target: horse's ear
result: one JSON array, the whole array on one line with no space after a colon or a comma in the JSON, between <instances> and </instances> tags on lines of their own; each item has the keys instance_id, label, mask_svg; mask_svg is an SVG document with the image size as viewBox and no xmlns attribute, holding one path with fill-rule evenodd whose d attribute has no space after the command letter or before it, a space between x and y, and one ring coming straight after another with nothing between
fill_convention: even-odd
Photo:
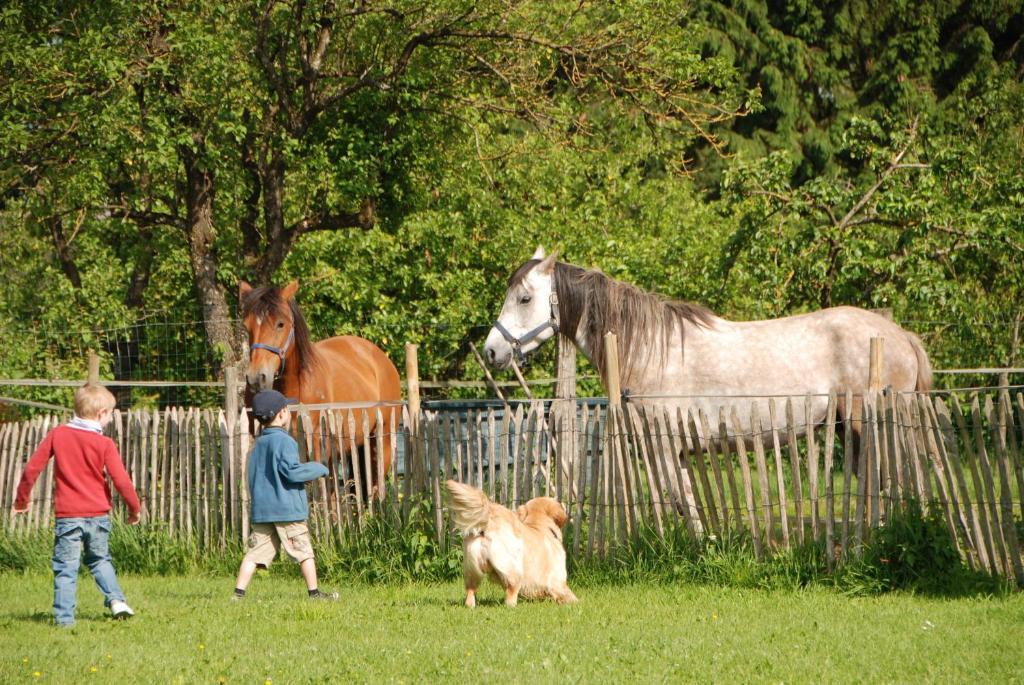
<instances>
[{"instance_id":1,"label":"horse's ear","mask_svg":"<svg viewBox=\"0 0 1024 685\"><path fill-rule=\"evenodd\" d=\"M293 280L287 285L282 289L281 294L282 298L286 301L293 299L299 288L299 284L298 280Z\"/></svg>"},{"instance_id":2,"label":"horse's ear","mask_svg":"<svg viewBox=\"0 0 1024 685\"><path fill-rule=\"evenodd\" d=\"M537 273L545 276L549 276L553 274L555 265L557 260L557 252L554 252L545 258L541 262L536 268Z\"/></svg>"},{"instance_id":3,"label":"horse's ear","mask_svg":"<svg viewBox=\"0 0 1024 685\"><path fill-rule=\"evenodd\" d=\"M543 247L539 244L531 258L533 260L542 260L546 258L546 253Z\"/></svg>"},{"instance_id":4,"label":"horse's ear","mask_svg":"<svg viewBox=\"0 0 1024 685\"><path fill-rule=\"evenodd\" d=\"M242 279L239 283L239 300L241 300L253 290L252 286L247 282Z\"/></svg>"}]
</instances>

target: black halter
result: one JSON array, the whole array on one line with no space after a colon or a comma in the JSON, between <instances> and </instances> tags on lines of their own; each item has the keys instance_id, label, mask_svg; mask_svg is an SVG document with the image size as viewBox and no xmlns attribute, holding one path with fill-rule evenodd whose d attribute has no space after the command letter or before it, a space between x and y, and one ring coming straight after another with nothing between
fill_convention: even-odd
<instances>
[{"instance_id":1,"label":"black halter","mask_svg":"<svg viewBox=\"0 0 1024 685\"><path fill-rule=\"evenodd\" d=\"M559 328L559 314L557 293L553 291L549 295L550 311L550 317L546 321L519 337L513 336L501 322L497 319L494 326L511 346L514 354L519 363L525 362L525 356L522 351L522 346L534 339L549 328L558 334Z\"/></svg>"},{"instance_id":2,"label":"black halter","mask_svg":"<svg viewBox=\"0 0 1024 685\"><path fill-rule=\"evenodd\" d=\"M275 375L275 379L281 376L285 370L285 361L287 351L294 339L294 327L293 325L283 346L279 348L262 343L255 343L250 346L250 358L253 351L257 349L265 349L278 355L280 359L279 368Z\"/></svg>"}]
</instances>

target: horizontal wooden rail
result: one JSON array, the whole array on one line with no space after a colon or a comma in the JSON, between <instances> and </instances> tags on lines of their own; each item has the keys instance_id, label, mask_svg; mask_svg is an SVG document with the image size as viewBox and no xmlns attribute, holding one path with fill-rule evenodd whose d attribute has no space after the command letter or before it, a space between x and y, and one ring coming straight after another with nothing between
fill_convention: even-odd
<instances>
[{"instance_id":1,"label":"horizontal wooden rail","mask_svg":"<svg viewBox=\"0 0 1024 685\"><path fill-rule=\"evenodd\" d=\"M16 398L0 396L0 404L11 404L52 411L67 413L73 412L70 407L63 406L42 402L27 400Z\"/></svg>"},{"instance_id":2,"label":"horizontal wooden rail","mask_svg":"<svg viewBox=\"0 0 1024 685\"><path fill-rule=\"evenodd\" d=\"M223 381L141 381L110 379L99 379L105 385L124 387L199 387L224 388ZM0 379L0 386L49 387L79 387L85 379ZM933 369L932 374L951 375L971 375L1024 374L1024 367L981 367L977 368L947 369ZM451 388L490 388L491 384L486 381L464 380L453 379L436 381L420 380L420 388L442 389ZM531 386L554 385L560 380L555 377L527 379L526 383ZM496 381L498 387L521 387L520 381ZM580 376L578 380L593 380L599 378L595 375ZM407 383L403 379L400 383L404 389ZM745 397L749 395L734 395L738 397ZM239 387L245 387L242 381Z\"/></svg>"},{"instance_id":3,"label":"horizontal wooden rail","mask_svg":"<svg viewBox=\"0 0 1024 685\"><path fill-rule=\"evenodd\" d=\"M221 381L139 381L100 379L100 383L111 386L130 387L208 387L223 388L225 384ZM72 380L64 379L0 379L0 386L49 387L68 387L77 388L84 383L85 379Z\"/></svg>"},{"instance_id":4,"label":"horizontal wooden rail","mask_svg":"<svg viewBox=\"0 0 1024 685\"><path fill-rule=\"evenodd\" d=\"M107 386L128 387L199 387L224 388L223 381L133 381L100 378L99 382ZM0 379L0 386L45 387L68 387L75 388L85 383L84 379L73 380L65 379ZM420 387L436 389L455 388L490 388L490 384L485 381L449 380L435 381L421 380ZM558 383L558 378L527 379L527 384L533 386L552 385ZM501 387L520 387L519 381L500 381L496 383ZM598 379L595 375L579 377L583 379ZM405 388L407 383L402 379L401 386ZM240 382L238 387L245 388L244 382Z\"/></svg>"}]
</instances>

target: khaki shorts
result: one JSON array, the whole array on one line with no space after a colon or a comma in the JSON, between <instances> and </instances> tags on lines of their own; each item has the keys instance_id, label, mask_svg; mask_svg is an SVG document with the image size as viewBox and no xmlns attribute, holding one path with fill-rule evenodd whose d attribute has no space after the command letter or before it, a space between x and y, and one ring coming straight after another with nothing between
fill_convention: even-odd
<instances>
[{"instance_id":1,"label":"khaki shorts","mask_svg":"<svg viewBox=\"0 0 1024 685\"><path fill-rule=\"evenodd\" d=\"M252 562L260 566L267 567L274 561L282 547L289 556L300 564L308 559L313 559L314 555L306 522L288 522L286 523L254 523L248 541L248 548L244 560Z\"/></svg>"}]
</instances>

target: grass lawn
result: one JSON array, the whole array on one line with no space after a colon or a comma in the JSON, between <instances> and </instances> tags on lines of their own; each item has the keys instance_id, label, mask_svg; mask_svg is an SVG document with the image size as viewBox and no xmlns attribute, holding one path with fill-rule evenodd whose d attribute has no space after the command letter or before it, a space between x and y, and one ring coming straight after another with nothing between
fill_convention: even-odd
<instances>
[{"instance_id":1,"label":"grass lawn","mask_svg":"<svg viewBox=\"0 0 1024 685\"><path fill-rule=\"evenodd\" d=\"M581 603L572 607L530 602L511 610L500 605L501 589L485 584L477 610L463 608L461 585L325 586L342 592L337 603L315 603L307 599L300 578L279 574L256 578L244 602L230 602L232 578L122 577L122 584L138 616L126 623L109 620L91 578L80 578L78 624L69 630L51 625L51 580L47 574L0 574L0 682L119 683L520 682L1024 682L1024 593L1001 598L937 599L895 594L853 599L825 589L780 592L698 586L576 586Z\"/></svg>"}]
</instances>

